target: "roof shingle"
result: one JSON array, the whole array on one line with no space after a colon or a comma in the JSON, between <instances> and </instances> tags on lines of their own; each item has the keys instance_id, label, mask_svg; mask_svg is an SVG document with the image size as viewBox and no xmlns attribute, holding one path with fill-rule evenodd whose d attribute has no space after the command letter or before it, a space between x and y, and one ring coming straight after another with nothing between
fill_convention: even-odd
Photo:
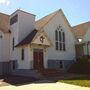
<instances>
[{"instance_id":1,"label":"roof shingle","mask_svg":"<svg viewBox=\"0 0 90 90\"><path fill-rule=\"evenodd\" d=\"M87 23L80 24L76 26L72 27L72 31L77 39L80 39L81 37L81 40L86 33L88 29L89 27L90 29L90 22L85 22Z\"/></svg>"},{"instance_id":2,"label":"roof shingle","mask_svg":"<svg viewBox=\"0 0 90 90\"><path fill-rule=\"evenodd\" d=\"M10 31L8 30L9 24L9 15L8 15L1 13L0 14L0 30L5 33L8 33Z\"/></svg>"},{"instance_id":3,"label":"roof shingle","mask_svg":"<svg viewBox=\"0 0 90 90\"><path fill-rule=\"evenodd\" d=\"M43 26L49 22L57 13L59 10L56 11L44 17L37 21L36 22L36 27L39 31L42 27L43 29Z\"/></svg>"},{"instance_id":4,"label":"roof shingle","mask_svg":"<svg viewBox=\"0 0 90 90\"><path fill-rule=\"evenodd\" d=\"M22 40L17 46L16 44L16 48L18 46L29 44L30 44L34 37L38 31L35 29L33 31L29 33L29 35Z\"/></svg>"}]
</instances>

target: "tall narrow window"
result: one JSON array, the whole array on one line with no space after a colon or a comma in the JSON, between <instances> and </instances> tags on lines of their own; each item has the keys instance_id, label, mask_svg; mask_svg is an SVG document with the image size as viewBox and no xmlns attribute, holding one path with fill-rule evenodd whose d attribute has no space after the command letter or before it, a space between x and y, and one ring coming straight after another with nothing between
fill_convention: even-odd
<instances>
[{"instance_id":1,"label":"tall narrow window","mask_svg":"<svg viewBox=\"0 0 90 90\"><path fill-rule=\"evenodd\" d=\"M55 40L56 46L56 50L63 51L67 50L66 49L65 42L65 33L61 27L61 26L58 28L57 29L55 32L55 38L56 42Z\"/></svg>"},{"instance_id":2,"label":"tall narrow window","mask_svg":"<svg viewBox=\"0 0 90 90\"><path fill-rule=\"evenodd\" d=\"M63 67L63 61L60 61L60 69L64 68Z\"/></svg>"},{"instance_id":3,"label":"tall narrow window","mask_svg":"<svg viewBox=\"0 0 90 90\"><path fill-rule=\"evenodd\" d=\"M12 63L12 70L15 70L16 68L16 64L14 60Z\"/></svg>"},{"instance_id":4,"label":"tall narrow window","mask_svg":"<svg viewBox=\"0 0 90 90\"><path fill-rule=\"evenodd\" d=\"M55 33L56 43L56 50L58 50L58 33L57 29Z\"/></svg>"},{"instance_id":5,"label":"tall narrow window","mask_svg":"<svg viewBox=\"0 0 90 90\"><path fill-rule=\"evenodd\" d=\"M65 34L66 33L62 32L63 40L64 43L65 41Z\"/></svg>"},{"instance_id":6,"label":"tall narrow window","mask_svg":"<svg viewBox=\"0 0 90 90\"><path fill-rule=\"evenodd\" d=\"M58 31L56 29L55 35L56 33L55 38L56 36L56 41L58 41Z\"/></svg>"},{"instance_id":7,"label":"tall narrow window","mask_svg":"<svg viewBox=\"0 0 90 90\"><path fill-rule=\"evenodd\" d=\"M21 60L24 60L24 49L22 47L21 54Z\"/></svg>"},{"instance_id":8,"label":"tall narrow window","mask_svg":"<svg viewBox=\"0 0 90 90\"><path fill-rule=\"evenodd\" d=\"M56 50L60 49L58 47L58 42L56 42Z\"/></svg>"},{"instance_id":9,"label":"tall narrow window","mask_svg":"<svg viewBox=\"0 0 90 90\"><path fill-rule=\"evenodd\" d=\"M14 43L15 41L13 36L12 45L12 50L14 50Z\"/></svg>"},{"instance_id":10,"label":"tall narrow window","mask_svg":"<svg viewBox=\"0 0 90 90\"><path fill-rule=\"evenodd\" d=\"M61 43L61 31L59 31L59 40Z\"/></svg>"},{"instance_id":11,"label":"tall narrow window","mask_svg":"<svg viewBox=\"0 0 90 90\"><path fill-rule=\"evenodd\" d=\"M67 50L66 49L65 44L65 33L64 32L62 33L63 39L63 51Z\"/></svg>"}]
</instances>

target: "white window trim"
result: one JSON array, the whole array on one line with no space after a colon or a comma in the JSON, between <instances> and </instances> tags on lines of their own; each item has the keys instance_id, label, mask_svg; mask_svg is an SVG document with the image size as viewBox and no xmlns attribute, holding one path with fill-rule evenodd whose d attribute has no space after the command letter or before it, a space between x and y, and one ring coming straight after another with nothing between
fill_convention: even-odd
<instances>
[{"instance_id":1,"label":"white window trim","mask_svg":"<svg viewBox=\"0 0 90 90\"><path fill-rule=\"evenodd\" d=\"M63 31L61 27L60 27L56 29L58 30L55 31L55 49L56 51L65 52L66 50L66 46L65 42L63 40L63 35L62 37L63 33L63 32L66 33ZM58 32L58 40L56 40L56 31ZM61 32L61 38L62 36L61 40L62 41L59 40L60 36L59 32ZM58 51L56 48L57 48L56 45L57 47L56 43L57 41L58 45ZM61 42L61 51L60 49L60 45L59 45ZM65 50L62 49L64 49L63 46L65 44ZM65 37L64 36L64 38L65 38Z\"/></svg>"}]
</instances>

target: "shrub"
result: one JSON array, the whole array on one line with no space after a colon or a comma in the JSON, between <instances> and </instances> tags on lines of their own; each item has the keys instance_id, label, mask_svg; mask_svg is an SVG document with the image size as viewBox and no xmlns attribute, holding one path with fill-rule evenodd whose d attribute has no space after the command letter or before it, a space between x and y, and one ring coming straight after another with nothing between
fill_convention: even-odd
<instances>
[{"instance_id":1,"label":"shrub","mask_svg":"<svg viewBox=\"0 0 90 90\"><path fill-rule=\"evenodd\" d=\"M84 57L83 57L79 59L70 67L71 68L67 71L74 73L89 74L90 74L90 60L88 58Z\"/></svg>"}]
</instances>

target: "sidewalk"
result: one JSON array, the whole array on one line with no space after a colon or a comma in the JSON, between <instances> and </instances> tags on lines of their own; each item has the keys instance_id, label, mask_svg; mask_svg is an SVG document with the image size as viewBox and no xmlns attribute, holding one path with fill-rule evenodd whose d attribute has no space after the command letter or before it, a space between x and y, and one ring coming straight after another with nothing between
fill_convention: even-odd
<instances>
[{"instance_id":1,"label":"sidewalk","mask_svg":"<svg viewBox=\"0 0 90 90\"><path fill-rule=\"evenodd\" d=\"M4 86L4 87L0 87L0 90L90 90L90 88L87 87L80 87L80 86L70 85L70 84L65 84L65 83L42 83L43 81L39 81L31 84L28 84L28 85L22 85L22 86L12 86L11 84L10 86ZM50 82L50 81L46 81L46 82ZM45 81L44 81L45 82Z\"/></svg>"}]
</instances>

